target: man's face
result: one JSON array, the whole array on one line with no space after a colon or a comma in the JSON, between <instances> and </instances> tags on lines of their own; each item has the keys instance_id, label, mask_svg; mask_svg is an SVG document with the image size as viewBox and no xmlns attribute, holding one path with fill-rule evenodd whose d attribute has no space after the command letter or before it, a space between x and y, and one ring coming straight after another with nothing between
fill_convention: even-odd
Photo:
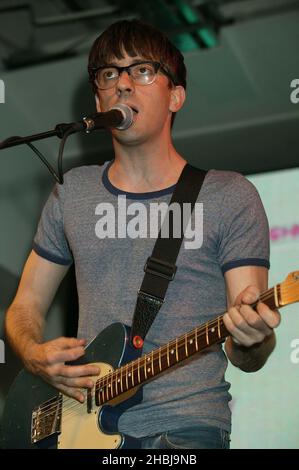
<instances>
[{"instance_id":1,"label":"man's face","mask_svg":"<svg viewBox=\"0 0 299 470\"><path fill-rule=\"evenodd\" d=\"M99 90L97 100L97 112L103 112L107 111L114 105L120 103L126 104L136 110L132 126L124 132L113 128L112 134L115 139L121 143L127 145L134 145L141 144L149 140L155 140L161 136L165 136L170 133L170 125L172 112L176 112L182 105L184 101L184 89L180 86L169 86L169 79L162 72L158 72L155 81L148 85L140 85L136 84L127 72L123 71L116 85L106 90ZM114 65L122 67L127 66L142 60L149 60L139 56L131 57L126 54L122 60L112 59L109 65Z\"/></svg>"}]
</instances>

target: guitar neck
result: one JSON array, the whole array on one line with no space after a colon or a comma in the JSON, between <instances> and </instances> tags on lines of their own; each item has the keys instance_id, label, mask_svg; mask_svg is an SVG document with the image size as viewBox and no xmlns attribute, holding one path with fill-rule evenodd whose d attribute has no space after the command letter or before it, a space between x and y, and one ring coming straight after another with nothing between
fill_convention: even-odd
<instances>
[{"instance_id":1,"label":"guitar neck","mask_svg":"<svg viewBox=\"0 0 299 470\"><path fill-rule=\"evenodd\" d=\"M216 319L209 321L187 333L180 336L161 347L117 369L112 373L99 379L96 384L96 402L97 406L103 405L122 394L153 379L162 373L193 356L197 353L216 343L222 342L230 334L223 323L223 315L219 315ZM259 300L266 303L272 310L280 306L280 284L266 291L260 295ZM254 308L256 308L258 301L250 305Z\"/></svg>"}]
</instances>

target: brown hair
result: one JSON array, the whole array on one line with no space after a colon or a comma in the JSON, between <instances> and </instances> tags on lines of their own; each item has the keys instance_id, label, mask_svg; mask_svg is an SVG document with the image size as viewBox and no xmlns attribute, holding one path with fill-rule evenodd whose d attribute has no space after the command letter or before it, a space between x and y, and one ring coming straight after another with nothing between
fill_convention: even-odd
<instances>
[{"instance_id":1,"label":"brown hair","mask_svg":"<svg viewBox=\"0 0 299 470\"><path fill-rule=\"evenodd\" d=\"M123 58L125 52L132 57L139 55L146 59L159 61L165 70L170 74L174 85L182 85L186 90L186 68L184 62L184 58L180 51L172 44L165 34L153 26L138 20L135 19L131 20L121 20L111 25L95 40L90 51L88 65L89 79L92 85L94 93L98 92L94 81L95 77L94 69L101 66L108 64L111 59L115 57L119 60ZM174 113L171 120L173 124Z\"/></svg>"}]
</instances>

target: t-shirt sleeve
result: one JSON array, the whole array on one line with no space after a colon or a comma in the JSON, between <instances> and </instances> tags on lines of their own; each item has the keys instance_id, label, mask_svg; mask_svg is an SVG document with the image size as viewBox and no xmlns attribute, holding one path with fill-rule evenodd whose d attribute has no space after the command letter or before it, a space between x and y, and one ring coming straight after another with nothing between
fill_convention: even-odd
<instances>
[{"instance_id":1,"label":"t-shirt sleeve","mask_svg":"<svg viewBox=\"0 0 299 470\"><path fill-rule=\"evenodd\" d=\"M221 217L221 225L218 255L219 261L223 274L230 269L246 265L270 267L269 260L269 226L266 214L260 197L254 185L241 175L236 174L228 188L223 201L223 205Z\"/></svg>"},{"instance_id":2,"label":"t-shirt sleeve","mask_svg":"<svg viewBox=\"0 0 299 470\"><path fill-rule=\"evenodd\" d=\"M44 207L38 224L37 231L34 238L33 245L33 250L40 256L52 262L63 265L71 265L73 261L72 254L68 244L64 229L64 219L65 189L65 182L64 185L56 184L53 189Z\"/></svg>"}]
</instances>

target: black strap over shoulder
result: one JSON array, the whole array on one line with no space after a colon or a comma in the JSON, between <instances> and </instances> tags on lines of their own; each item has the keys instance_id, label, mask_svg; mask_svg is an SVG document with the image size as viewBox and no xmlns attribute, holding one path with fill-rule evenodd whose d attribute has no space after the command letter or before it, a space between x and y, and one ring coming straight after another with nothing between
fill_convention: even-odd
<instances>
[{"instance_id":1,"label":"black strap over shoulder","mask_svg":"<svg viewBox=\"0 0 299 470\"><path fill-rule=\"evenodd\" d=\"M179 204L180 208L180 227L175 227L175 232L179 228L179 236L173 232L174 228L173 219L173 211L169 211L169 236L163 237L164 232L162 226L155 244L152 254L147 260L144 267L145 273L141 287L138 294L134 315L131 333L131 340L135 348L141 348L145 337L164 301L169 282L174 279L177 268L175 263L184 237L184 233L189 221L183 215L183 205L189 203L191 207L190 215L194 207L207 172L196 168L186 164L177 183L169 205L170 210L173 203Z\"/></svg>"}]
</instances>

